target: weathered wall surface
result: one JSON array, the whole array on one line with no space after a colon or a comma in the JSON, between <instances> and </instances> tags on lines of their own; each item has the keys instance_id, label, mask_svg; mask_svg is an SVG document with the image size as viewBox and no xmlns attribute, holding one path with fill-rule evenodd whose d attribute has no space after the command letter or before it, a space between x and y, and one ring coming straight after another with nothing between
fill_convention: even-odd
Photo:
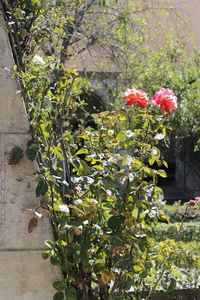
<instances>
[{"instance_id":1,"label":"weathered wall surface","mask_svg":"<svg viewBox=\"0 0 200 300\"><path fill-rule=\"evenodd\" d=\"M59 271L42 259L41 252L45 249L44 242L45 239L52 239L52 233L50 224L47 216L40 219L38 226L32 233L28 233L28 224L33 212L29 209L38 207L39 200L35 196L35 187L36 183L33 174L35 170L35 165L24 156L17 165L9 165L9 156L12 149L17 146L24 150L26 149L26 144L29 138L28 131L28 125L22 100L16 93L17 87L16 81L12 79L13 60L6 30L0 6L0 110L0 300L49 300L53 298L54 292L52 286L52 282L59 278Z\"/></svg>"},{"instance_id":2,"label":"weathered wall surface","mask_svg":"<svg viewBox=\"0 0 200 300\"><path fill-rule=\"evenodd\" d=\"M198 0L170 0L169 2L173 5L175 6L185 19L189 20L190 24L189 25L191 30L191 34L193 35L197 46L199 47L200 45L200 33L199 29L200 27L200 17L199 19L200 11L200 1Z\"/></svg>"}]
</instances>

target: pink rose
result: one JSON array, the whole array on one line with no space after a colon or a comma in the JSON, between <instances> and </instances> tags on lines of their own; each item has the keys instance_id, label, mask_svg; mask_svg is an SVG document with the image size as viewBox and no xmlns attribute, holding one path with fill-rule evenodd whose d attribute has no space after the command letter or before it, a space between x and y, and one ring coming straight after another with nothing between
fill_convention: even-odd
<instances>
[{"instance_id":1,"label":"pink rose","mask_svg":"<svg viewBox=\"0 0 200 300\"><path fill-rule=\"evenodd\" d=\"M128 89L125 91L125 95L124 98L129 100L126 103L127 107L128 106L135 104L138 104L139 106L144 108L145 107L149 104L147 103L148 99L147 95L144 91L133 88L134 89Z\"/></svg>"},{"instance_id":2,"label":"pink rose","mask_svg":"<svg viewBox=\"0 0 200 300\"><path fill-rule=\"evenodd\" d=\"M152 103L157 106L160 105L160 111L166 111L175 110L177 107L177 98L171 90L167 89L161 88L158 92L157 91L152 99Z\"/></svg>"}]
</instances>

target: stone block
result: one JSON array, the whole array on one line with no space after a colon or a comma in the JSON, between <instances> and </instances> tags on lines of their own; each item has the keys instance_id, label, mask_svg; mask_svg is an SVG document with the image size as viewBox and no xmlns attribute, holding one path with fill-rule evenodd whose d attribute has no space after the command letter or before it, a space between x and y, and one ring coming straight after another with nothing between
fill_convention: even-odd
<instances>
[{"instance_id":1,"label":"stone block","mask_svg":"<svg viewBox=\"0 0 200 300\"><path fill-rule=\"evenodd\" d=\"M9 160L10 154L13 148L17 146L25 152L27 140L31 138L26 134L4 134L0 133L0 182L1 186L0 197L0 248L5 249L40 249L44 248L44 240L53 238L52 231L48 215L49 213L41 210L42 214L44 212L44 217L38 219L38 226L32 233L28 233L28 228L29 220L34 216L33 209L34 209L40 206L40 199L36 198L35 192L36 184L36 179L34 175L36 168L35 163L27 159L25 155L16 165L10 165Z\"/></svg>"},{"instance_id":2,"label":"stone block","mask_svg":"<svg viewBox=\"0 0 200 300\"><path fill-rule=\"evenodd\" d=\"M59 280L60 276L59 268L54 266L50 265L49 261L47 261L41 258L41 251L8 251L4 252L0 251L1 270L0 275L0 300L49 300L53 299L55 291L52 286L52 281Z\"/></svg>"},{"instance_id":3,"label":"stone block","mask_svg":"<svg viewBox=\"0 0 200 300\"><path fill-rule=\"evenodd\" d=\"M18 95L16 91L20 89L16 81L12 78L14 62L10 46L7 32L5 28L5 23L3 17L1 6L0 7L0 88L1 92L0 97L1 106L0 113L0 128L1 132L28 132L28 124L25 113L23 101L19 94Z\"/></svg>"}]
</instances>

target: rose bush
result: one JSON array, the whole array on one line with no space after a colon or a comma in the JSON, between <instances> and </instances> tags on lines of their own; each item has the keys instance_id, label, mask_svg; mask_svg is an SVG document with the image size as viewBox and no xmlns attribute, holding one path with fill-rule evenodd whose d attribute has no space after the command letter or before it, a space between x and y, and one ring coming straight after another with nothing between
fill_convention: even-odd
<instances>
[{"instance_id":1,"label":"rose bush","mask_svg":"<svg viewBox=\"0 0 200 300\"><path fill-rule=\"evenodd\" d=\"M163 199L163 191L156 185L158 176L166 177L165 171L161 169L162 165L167 165L158 147L159 140L164 138L167 131L166 116L149 103L146 93L141 90L130 89L125 91L125 99L131 102L117 111L106 111L93 115L98 129L80 127L78 131L72 132L70 124L70 119L80 105L77 95L81 93L84 81L78 77L76 72L63 68L56 85L50 89L44 101L43 96L50 83L48 79L49 66L46 58L46 64L41 67L37 64L29 62L26 73L22 75L24 84L28 87L33 101L26 103L31 127L32 139L27 145L26 155L31 159L37 158L39 170L38 175L38 185L36 189L36 196L41 198L41 208L48 209L55 235L55 241L45 241L49 249L42 254L45 259L50 258L50 263L60 266L64 277L52 283L56 291L54 299L83 300L133 299L132 292L137 293L147 288L150 296L158 285L158 280L155 275L150 288L145 283L149 273L154 270L155 260L151 258L153 252L153 228L160 219L167 220L167 218L154 203ZM155 164L159 165L157 169L152 168ZM37 89L34 87L37 80ZM35 219L39 216L37 211Z\"/></svg>"}]
</instances>

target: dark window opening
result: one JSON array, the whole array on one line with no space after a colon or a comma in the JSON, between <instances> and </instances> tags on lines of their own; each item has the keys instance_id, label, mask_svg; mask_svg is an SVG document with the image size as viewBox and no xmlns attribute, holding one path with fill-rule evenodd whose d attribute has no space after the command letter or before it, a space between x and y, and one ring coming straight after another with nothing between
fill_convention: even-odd
<instances>
[{"instance_id":1,"label":"dark window opening","mask_svg":"<svg viewBox=\"0 0 200 300\"><path fill-rule=\"evenodd\" d=\"M176 167L176 163L174 162L168 162L168 168L167 168L163 166L162 165L162 169L166 171L167 176L168 177L164 178L160 176L158 176L158 185L161 186L166 186L173 185L175 181Z\"/></svg>"}]
</instances>

